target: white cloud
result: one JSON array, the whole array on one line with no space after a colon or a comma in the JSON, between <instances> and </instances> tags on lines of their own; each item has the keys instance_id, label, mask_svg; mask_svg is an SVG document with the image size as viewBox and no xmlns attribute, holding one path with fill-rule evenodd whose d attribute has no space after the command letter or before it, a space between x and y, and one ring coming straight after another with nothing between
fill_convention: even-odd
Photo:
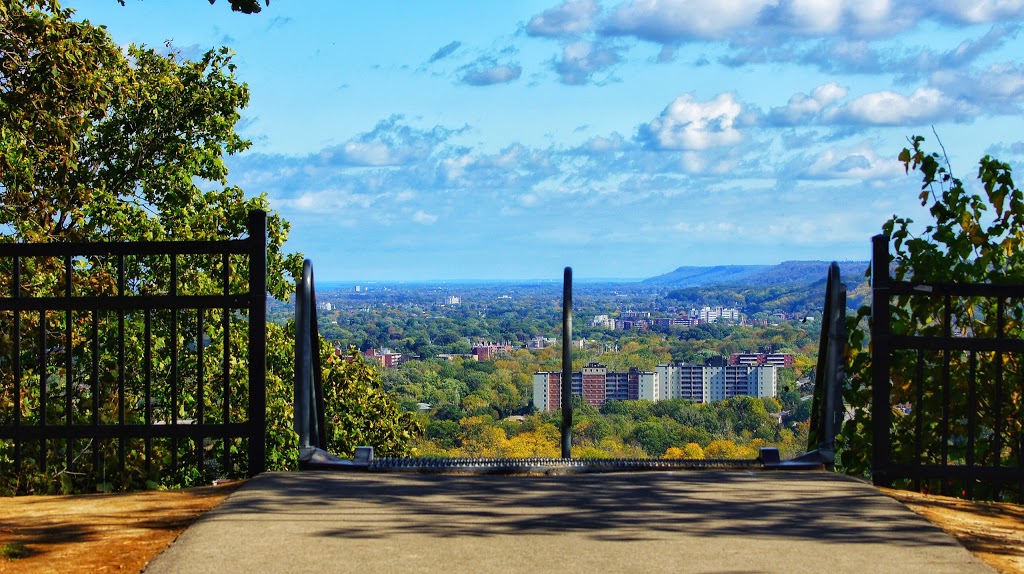
<instances>
[{"instance_id":1,"label":"white cloud","mask_svg":"<svg viewBox=\"0 0 1024 574\"><path fill-rule=\"evenodd\" d=\"M501 64L493 63L489 65L481 66L474 65L463 70L462 82L474 86L485 86L511 82L521 77L522 69L519 65L513 64Z\"/></svg>"},{"instance_id":2,"label":"white cloud","mask_svg":"<svg viewBox=\"0 0 1024 574\"><path fill-rule=\"evenodd\" d=\"M903 166L894 158L882 158L866 143L843 149L830 148L819 153L808 166L798 165L795 169L798 177L813 179L850 179L860 181L895 178L904 175ZM806 160L800 158L799 163L803 164Z\"/></svg>"},{"instance_id":3,"label":"white cloud","mask_svg":"<svg viewBox=\"0 0 1024 574\"><path fill-rule=\"evenodd\" d=\"M779 125L795 125L807 122L820 114L825 108L846 97L848 89L834 82L830 82L815 88L810 94L798 93L791 97L786 106L771 109L769 116L773 123Z\"/></svg>"},{"instance_id":4,"label":"white cloud","mask_svg":"<svg viewBox=\"0 0 1024 574\"><path fill-rule=\"evenodd\" d=\"M616 7L608 20L607 31L613 34L629 35L655 42L672 42L691 39L717 39L725 37L730 31L754 25L762 8L775 3L771 0L737 0L733 2L724 2L720 0L635 0Z\"/></svg>"},{"instance_id":5,"label":"white cloud","mask_svg":"<svg viewBox=\"0 0 1024 574\"><path fill-rule=\"evenodd\" d=\"M622 150L626 145L621 135L614 133L608 137L597 136L592 138L586 142L585 147L590 153L601 154L613 153Z\"/></svg>"},{"instance_id":6,"label":"white cloud","mask_svg":"<svg viewBox=\"0 0 1024 574\"><path fill-rule=\"evenodd\" d=\"M539 36L555 37L577 35L589 31L600 8L596 0L567 0L557 7L549 9L531 18L526 28L528 35Z\"/></svg>"},{"instance_id":7,"label":"white cloud","mask_svg":"<svg viewBox=\"0 0 1024 574\"><path fill-rule=\"evenodd\" d=\"M1020 112L1020 106L1024 99L1024 65L998 64L984 69L946 70L935 72L931 77L931 83L941 88L945 93L952 94L974 105L979 105L997 112L1015 114Z\"/></svg>"},{"instance_id":8,"label":"white cloud","mask_svg":"<svg viewBox=\"0 0 1024 574\"><path fill-rule=\"evenodd\" d=\"M785 32L805 36L821 36L842 32L856 36L870 36L894 31L894 25L901 21L900 14L895 14L890 0L782 0L775 10L778 21L774 22Z\"/></svg>"},{"instance_id":9,"label":"white cloud","mask_svg":"<svg viewBox=\"0 0 1024 574\"><path fill-rule=\"evenodd\" d=\"M373 198L366 194L357 193L342 189L328 189L317 191L308 191L291 198L280 198L276 201L280 207L308 213L330 213L342 211L353 208L369 208L373 202Z\"/></svg>"},{"instance_id":10,"label":"white cloud","mask_svg":"<svg viewBox=\"0 0 1024 574\"><path fill-rule=\"evenodd\" d=\"M865 94L830 112L827 117L833 121L875 125L907 125L925 122L954 120L961 121L977 115L978 109L966 103L952 99L936 88L918 88L909 96L887 90Z\"/></svg>"},{"instance_id":11,"label":"white cloud","mask_svg":"<svg viewBox=\"0 0 1024 574\"><path fill-rule=\"evenodd\" d=\"M834 31L840 26L843 13L843 3L832 0L792 0L789 5L789 11L797 27L809 33L828 33Z\"/></svg>"},{"instance_id":12,"label":"white cloud","mask_svg":"<svg viewBox=\"0 0 1024 574\"><path fill-rule=\"evenodd\" d=\"M935 0L932 8L958 21L972 24L997 22L1007 19L1024 17L1024 0Z\"/></svg>"},{"instance_id":13,"label":"white cloud","mask_svg":"<svg viewBox=\"0 0 1024 574\"><path fill-rule=\"evenodd\" d=\"M606 31L613 34L630 35L656 42L672 42L691 39L719 39L736 29L754 25L762 9L775 3L774 0L740 0L729 2L718 0L633 0L614 9L606 25Z\"/></svg>"},{"instance_id":14,"label":"white cloud","mask_svg":"<svg viewBox=\"0 0 1024 574\"><path fill-rule=\"evenodd\" d=\"M823 36L839 32L850 35L869 36L894 32L913 24L905 10L896 11L889 0L737 0L729 2L718 0L633 0L616 7L605 23L604 32L617 35L629 35L650 41L669 44L685 41L734 38L738 34L758 32L805 36ZM924 11L919 17L926 17L928 13Z\"/></svg>"},{"instance_id":15,"label":"white cloud","mask_svg":"<svg viewBox=\"0 0 1024 574\"><path fill-rule=\"evenodd\" d=\"M338 156L346 163L371 166L381 166L396 163L397 159L392 155L390 147L380 142L350 142L343 145Z\"/></svg>"},{"instance_id":16,"label":"white cloud","mask_svg":"<svg viewBox=\"0 0 1024 574\"><path fill-rule=\"evenodd\" d=\"M656 147L663 149L680 150L703 150L711 148L738 144L744 138L735 125L744 108L735 99L733 93L724 93L707 102L697 102L691 94L686 94L675 99L658 117L642 128L641 135Z\"/></svg>"},{"instance_id":17,"label":"white cloud","mask_svg":"<svg viewBox=\"0 0 1024 574\"><path fill-rule=\"evenodd\" d=\"M422 210L418 210L412 217L413 221L420 224L429 225L434 224L438 219L438 215L430 214Z\"/></svg>"},{"instance_id":18,"label":"white cloud","mask_svg":"<svg viewBox=\"0 0 1024 574\"><path fill-rule=\"evenodd\" d=\"M560 77L562 83L570 85L581 85L590 82L594 74L605 70L618 63L621 59L617 52L614 48L597 43L585 41L578 41L567 44L563 49L562 59L554 61L553 67Z\"/></svg>"}]
</instances>

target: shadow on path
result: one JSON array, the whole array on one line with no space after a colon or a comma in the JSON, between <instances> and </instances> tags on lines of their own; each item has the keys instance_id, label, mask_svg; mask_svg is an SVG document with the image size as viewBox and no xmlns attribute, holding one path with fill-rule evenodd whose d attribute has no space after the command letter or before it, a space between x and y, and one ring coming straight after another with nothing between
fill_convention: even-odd
<instances>
[{"instance_id":1,"label":"shadow on path","mask_svg":"<svg viewBox=\"0 0 1024 574\"><path fill-rule=\"evenodd\" d=\"M863 544L956 545L936 528L909 512L891 513L899 504L861 482L828 473L668 472L532 476L424 475L407 474L275 474L262 476L210 515L212 520L246 520L256 513L264 520L321 521L328 508L343 514L344 524L324 524L319 536L378 539L414 534L444 538L463 537L475 538L575 532L599 540L612 537L616 540L653 540L676 534L696 534L703 537L746 536Z\"/></svg>"}]
</instances>

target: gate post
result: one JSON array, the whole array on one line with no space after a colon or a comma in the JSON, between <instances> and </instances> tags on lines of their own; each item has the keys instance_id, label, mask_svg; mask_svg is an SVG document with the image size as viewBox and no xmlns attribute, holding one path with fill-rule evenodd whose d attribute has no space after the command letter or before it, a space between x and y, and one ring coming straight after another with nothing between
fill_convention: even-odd
<instances>
[{"instance_id":1,"label":"gate post","mask_svg":"<svg viewBox=\"0 0 1024 574\"><path fill-rule=\"evenodd\" d=\"M872 372L872 443L873 447L872 466L872 480L875 485L889 486L888 468L890 464L891 395L890 366L890 321L891 315L890 302L889 237L882 235L875 235L872 240L871 285L872 289L871 318Z\"/></svg>"},{"instance_id":2,"label":"gate post","mask_svg":"<svg viewBox=\"0 0 1024 574\"><path fill-rule=\"evenodd\" d=\"M562 413L561 438L561 455L563 459L571 459L571 438L573 418L572 377L572 268L567 266L564 271L563 286L563 326L562 359L561 393Z\"/></svg>"},{"instance_id":3,"label":"gate post","mask_svg":"<svg viewBox=\"0 0 1024 574\"><path fill-rule=\"evenodd\" d=\"M266 471L266 325L267 277L266 212L257 209L249 213L249 323L248 327L249 343L249 403L248 407L249 427L248 469L251 476Z\"/></svg>"}]
</instances>

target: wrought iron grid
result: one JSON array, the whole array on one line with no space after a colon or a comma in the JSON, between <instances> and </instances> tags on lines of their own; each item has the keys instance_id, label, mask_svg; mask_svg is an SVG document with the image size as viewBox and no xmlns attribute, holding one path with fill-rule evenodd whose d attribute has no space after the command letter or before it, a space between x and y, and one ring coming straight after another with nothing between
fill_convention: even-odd
<instances>
[{"instance_id":1,"label":"wrought iron grid","mask_svg":"<svg viewBox=\"0 0 1024 574\"><path fill-rule=\"evenodd\" d=\"M876 485L903 483L917 490L928 489L958 496L1024 500L1024 432L1020 431L1024 415L1024 340L1008 333L1008 322L1019 323L1024 309L1024 284L952 284L897 281L890 277L889 237L873 237L871 330L873 382L872 412L873 450L872 477ZM914 300L929 299L942 307L942 317L908 332L893 332L892 317L896 311L904 312ZM957 324L954 308L970 309L975 321L994 332L994 336L978 337L968 325ZM989 310L987 316L979 315L983 300Z\"/></svg>"},{"instance_id":2,"label":"wrought iron grid","mask_svg":"<svg viewBox=\"0 0 1024 574\"><path fill-rule=\"evenodd\" d=\"M206 464L204 440L222 440L223 468L232 468L232 440L242 440L246 451L245 468L250 475L265 470L266 370L266 212L254 211L249 214L248 238L238 240L31 244L19 243L0 244L0 277L8 281L0 301L0 360L8 374L0 379L10 397L10 410L0 409L0 444L13 445L9 472L20 473L26 463L25 450L33 450L35 470L45 472L55 462L49 449L62 451L63 471L74 474L85 451L91 451L91 473L106 473L107 465L100 460L103 441L116 441L117 473L126 473L129 441L142 441L145 474L154 472L153 440L170 441L170 468L157 470L179 472L179 441L192 441L199 473ZM233 313L247 316L248 339L246 420L231 419L231 335ZM219 420L213 422L205 411L208 391L205 350L211 343L205 321L208 316L219 315L222 342ZM189 272L187 258L200 256L219 263L222 288L219 293L182 294L182 274ZM169 279L157 293L127 272L145 258L168 260ZM105 289L76 280L75 265L85 265L109 258L113 276ZM40 285L32 278L32 263L63 267L63 285ZM185 378L195 381L194 416L190 421L179 417ZM153 390L158 385L168 388L167 420L156 420ZM184 353L189 353L196 372L184 373L181 369ZM241 279L233 279L231 271L239 259L245 261ZM129 357L127 349L138 355L139 345L128 344L141 331L141 356ZM154 330L165 330L164 344L154 345ZM56 410L47 401L62 393L62 406ZM112 384L115 388L109 400L101 395ZM128 394L141 394L135 404L127 403ZM179 345L186 331L194 338ZM232 289L232 283L244 282L244 289ZM143 380L126 381L129 372ZM156 364L167 366L158 374Z\"/></svg>"}]
</instances>

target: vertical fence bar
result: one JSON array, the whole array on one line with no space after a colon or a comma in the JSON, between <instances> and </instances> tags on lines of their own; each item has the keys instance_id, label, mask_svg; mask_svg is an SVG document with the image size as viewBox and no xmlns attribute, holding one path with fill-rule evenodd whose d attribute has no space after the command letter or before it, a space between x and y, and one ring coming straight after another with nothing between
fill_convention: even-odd
<instances>
[{"instance_id":1,"label":"vertical fence bar","mask_svg":"<svg viewBox=\"0 0 1024 574\"><path fill-rule=\"evenodd\" d=\"M144 414L145 424L149 429L153 424L153 402L152 393L153 371L152 346L152 309L146 308L144 312L144 347L143 351L144 389ZM152 437L147 433L144 446L145 450L145 467L147 478L152 479L153 475L152 463L153 459L152 444Z\"/></svg>"},{"instance_id":2,"label":"vertical fence bar","mask_svg":"<svg viewBox=\"0 0 1024 574\"><path fill-rule=\"evenodd\" d=\"M170 373L170 400L171 404L169 424L174 428L177 424L179 382L178 361L178 309L170 309L171 316L170 333L171 356ZM171 254L171 275L170 296L177 297L178 268L176 255ZM178 439L176 432L171 438L171 467L173 474L178 471Z\"/></svg>"},{"instance_id":3,"label":"vertical fence bar","mask_svg":"<svg viewBox=\"0 0 1024 574\"><path fill-rule=\"evenodd\" d=\"M977 388L977 355L975 351L970 351L969 358L968 390L967 437L967 444L966 463L969 468L975 467L975 437L977 430L977 411L978 407ZM975 480L970 478L967 482L966 492L969 499L973 499L974 493Z\"/></svg>"},{"instance_id":4,"label":"vertical fence bar","mask_svg":"<svg viewBox=\"0 0 1024 574\"><path fill-rule=\"evenodd\" d=\"M891 483L888 470L891 453L889 444L891 420L889 360L890 312L889 264L888 237L878 234L872 240L871 284L872 282L871 339L874 352L872 360L872 400L873 454L872 477L874 484L887 486Z\"/></svg>"},{"instance_id":5,"label":"vertical fence bar","mask_svg":"<svg viewBox=\"0 0 1024 574\"><path fill-rule=\"evenodd\" d=\"M71 430L73 423L73 390L74 386L73 375L73 313L69 305L65 312L64 354L65 364L65 417L66 432L65 439L65 467L68 472L73 472L74 462L73 454L74 450L74 443ZM65 259L65 296L69 303L73 295L72 258L69 254Z\"/></svg>"},{"instance_id":6,"label":"vertical fence bar","mask_svg":"<svg viewBox=\"0 0 1024 574\"><path fill-rule=\"evenodd\" d=\"M46 355L47 337L46 310L40 311L39 360L40 407L40 414L39 425L46 426L48 422L47 409L47 362ZM39 464L41 472L45 472L47 468L46 460L47 458L47 442L45 437L40 439L40 447Z\"/></svg>"},{"instance_id":7,"label":"vertical fence bar","mask_svg":"<svg viewBox=\"0 0 1024 574\"><path fill-rule=\"evenodd\" d=\"M1021 421L1018 427L1017 461L1018 477L1018 491L1017 504L1024 503L1024 401L1020 401L1017 421ZM1024 397L1024 372L1018 381L1018 386L1017 390L1018 396Z\"/></svg>"},{"instance_id":8,"label":"vertical fence bar","mask_svg":"<svg viewBox=\"0 0 1024 574\"><path fill-rule=\"evenodd\" d=\"M94 433L92 454L93 468L93 477L97 476L100 466L100 441L97 435L100 423L99 417L100 405L99 397L100 393L99 382L99 310L93 310L91 324L91 341L90 346L92 355L90 381L92 392L92 424Z\"/></svg>"},{"instance_id":9,"label":"vertical fence bar","mask_svg":"<svg viewBox=\"0 0 1024 574\"><path fill-rule=\"evenodd\" d=\"M266 310L267 296L266 273L267 256L266 235L266 212L255 210L249 214L249 239L250 243L249 264L249 412L249 475L262 473L266 467Z\"/></svg>"},{"instance_id":10,"label":"vertical fence bar","mask_svg":"<svg viewBox=\"0 0 1024 574\"><path fill-rule=\"evenodd\" d=\"M573 340L572 325L572 268L567 266L564 270L563 283L563 322L561 397L562 409L561 442L561 455L563 459L571 459L571 453L573 414L572 379L572 344Z\"/></svg>"},{"instance_id":11,"label":"vertical fence bar","mask_svg":"<svg viewBox=\"0 0 1024 574\"><path fill-rule=\"evenodd\" d=\"M118 305L118 326L117 345L118 349L117 362L117 400L119 433L118 440L118 466L123 477L126 472L126 414L125 401L126 365L125 310L123 305ZM124 256L120 255L118 259L117 282L117 295L123 298L125 290L125 279Z\"/></svg>"},{"instance_id":12,"label":"vertical fence bar","mask_svg":"<svg viewBox=\"0 0 1024 574\"><path fill-rule=\"evenodd\" d=\"M994 407L995 411L994 428L994 455L993 466L997 468L1002 467L1002 451L1003 445L1002 441L1003 423L1002 417L1003 399L1003 351L1000 349L995 352L995 367L996 371L995 382L995 396ZM996 340L1002 340L1005 326L1005 312L1004 299L1001 297L997 299ZM994 483L993 497L996 501L1000 500L1000 494L1002 483L998 478Z\"/></svg>"},{"instance_id":13,"label":"vertical fence bar","mask_svg":"<svg viewBox=\"0 0 1024 574\"><path fill-rule=\"evenodd\" d=\"M951 394L950 390L951 384L951 375L950 370L952 353L950 349L943 349L942 353L943 357L942 384L941 390L942 394L942 418L940 422L941 436L941 463L943 467L947 467L949 460L949 446L950 438ZM952 299L948 293L944 298L943 327L943 336L948 339L952 337L951 318ZM940 493L944 495L949 495L949 480L941 480Z\"/></svg>"},{"instance_id":14,"label":"vertical fence bar","mask_svg":"<svg viewBox=\"0 0 1024 574\"><path fill-rule=\"evenodd\" d=\"M924 351L919 349L917 352L917 357L914 381L915 391L914 417L915 427L914 435L915 439L914 452L914 462L917 467L921 466L923 462L923 424L924 414L923 410L924 398L923 400L925 382L924 379ZM917 475L914 480L914 490L921 491L921 479Z\"/></svg>"},{"instance_id":15,"label":"vertical fence bar","mask_svg":"<svg viewBox=\"0 0 1024 574\"><path fill-rule=\"evenodd\" d=\"M231 357L230 340L230 309L225 306L222 312L223 350L222 363L223 385L222 424L227 425L230 421L230 361ZM222 266L223 295L227 297L230 293L230 254L226 252L223 255ZM230 446L228 437L223 438L223 467L225 472L230 472L231 466Z\"/></svg>"},{"instance_id":16,"label":"vertical fence bar","mask_svg":"<svg viewBox=\"0 0 1024 574\"><path fill-rule=\"evenodd\" d=\"M22 379L21 350L21 311L19 307L21 291L21 263L20 256L15 255L13 259L12 282L12 296L15 300L15 306L13 322L13 347L14 401L14 441L13 466L15 473L20 473L22 461L21 442L21 398L22 390L21 385Z\"/></svg>"},{"instance_id":17,"label":"vertical fence bar","mask_svg":"<svg viewBox=\"0 0 1024 574\"><path fill-rule=\"evenodd\" d=\"M205 424L204 409L204 387L205 383L204 362L204 309L200 307L197 311L197 338L196 342L197 354L197 387L196 391L197 409L197 420L200 425ZM196 447L197 451L197 461L200 473L204 472L204 444L205 440L200 437L197 441Z\"/></svg>"}]
</instances>

